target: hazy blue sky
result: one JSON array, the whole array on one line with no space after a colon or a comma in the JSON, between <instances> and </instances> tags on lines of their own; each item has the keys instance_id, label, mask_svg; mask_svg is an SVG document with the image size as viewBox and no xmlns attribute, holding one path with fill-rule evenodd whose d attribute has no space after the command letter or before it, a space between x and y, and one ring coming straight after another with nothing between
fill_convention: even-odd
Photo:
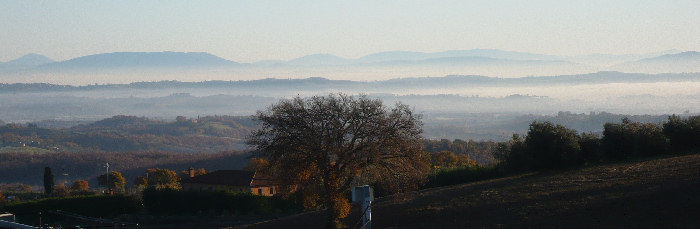
<instances>
[{"instance_id":1,"label":"hazy blue sky","mask_svg":"<svg viewBox=\"0 0 700 229\"><path fill-rule=\"evenodd\" d=\"M208 52L237 62L249 62L267 59L288 59L315 53L328 53L350 58L355 58L374 52L400 50L431 52L458 49L491 48L559 55L576 55L594 53L618 54L656 52L669 49L700 50L700 0L651 1L605 0L567 1L563 0L483 1L388 1L384 0L354 1L259 1L144 1L140 0L102 1L19 1L0 0L0 61L7 61L29 53L39 53L59 61L90 54L124 51L167 51Z\"/></svg>"}]
</instances>

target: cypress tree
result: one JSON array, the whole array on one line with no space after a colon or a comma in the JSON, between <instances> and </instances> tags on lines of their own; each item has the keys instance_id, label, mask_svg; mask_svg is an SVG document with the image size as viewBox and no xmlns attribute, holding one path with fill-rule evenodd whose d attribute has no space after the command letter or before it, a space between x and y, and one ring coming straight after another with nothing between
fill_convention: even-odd
<instances>
[{"instance_id":1,"label":"cypress tree","mask_svg":"<svg viewBox=\"0 0 700 229\"><path fill-rule=\"evenodd\" d=\"M54 189L54 176L50 167L45 167L44 174L44 183L45 194L49 195L53 193Z\"/></svg>"}]
</instances>

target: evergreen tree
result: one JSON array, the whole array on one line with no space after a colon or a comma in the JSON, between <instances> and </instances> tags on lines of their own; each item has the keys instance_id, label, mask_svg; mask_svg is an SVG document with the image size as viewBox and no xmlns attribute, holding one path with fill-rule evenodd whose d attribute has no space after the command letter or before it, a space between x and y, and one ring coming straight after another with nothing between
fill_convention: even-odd
<instances>
[{"instance_id":1,"label":"evergreen tree","mask_svg":"<svg viewBox=\"0 0 700 229\"><path fill-rule=\"evenodd\" d=\"M45 194L49 195L53 193L54 189L54 176L50 167L45 167L44 174L44 183Z\"/></svg>"}]
</instances>

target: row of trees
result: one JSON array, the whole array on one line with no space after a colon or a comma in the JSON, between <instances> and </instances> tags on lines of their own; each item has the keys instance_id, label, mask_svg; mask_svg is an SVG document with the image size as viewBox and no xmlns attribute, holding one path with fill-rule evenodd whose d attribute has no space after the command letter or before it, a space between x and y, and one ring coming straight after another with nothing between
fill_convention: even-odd
<instances>
[{"instance_id":1,"label":"row of trees","mask_svg":"<svg viewBox=\"0 0 700 229\"><path fill-rule=\"evenodd\" d=\"M137 176L133 181L133 187L145 189L145 188L166 189L170 189L177 190L181 188L180 181L189 175L189 171L183 170L179 174L172 170L159 168L153 168L151 169L147 169L144 176ZM106 174L100 175L98 178L99 185L104 186L121 193L125 191L126 180L119 171L111 171L108 179ZM201 168L194 171L195 175L201 175L206 173L205 169Z\"/></svg>"},{"instance_id":2,"label":"row of trees","mask_svg":"<svg viewBox=\"0 0 700 229\"><path fill-rule=\"evenodd\" d=\"M146 188L150 187L158 189L180 189L179 181L189 175L189 171L183 170L179 175L174 171L166 169L156 168L146 170L145 176L139 176L134 179L133 184L134 187ZM68 188L63 184L55 185L53 173L50 167L45 167L44 172L44 193L49 196L68 196L72 194L79 195L92 194L88 181L84 180L76 180ZM111 171L108 173L97 176L98 185L106 188L114 192L121 193L125 193L126 180L120 171ZM201 175L206 173L205 169L201 168L194 171L195 175Z\"/></svg>"},{"instance_id":3,"label":"row of trees","mask_svg":"<svg viewBox=\"0 0 700 229\"><path fill-rule=\"evenodd\" d=\"M56 185L54 180L54 176L51 167L44 167L44 179L43 183L44 187L44 194L51 196L51 195L58 196L65 196L70 195L70 193L80 194L84 194L84 193L89 191L89 186L87 180L77 180L72 183L70 187L66 187L65 184L60 184Z\"/></svg>"},{"instance_id":4,"label":"row of trees","mask_svg":"<svg viewBox=\"0 0 700 229\"><path fill-rule=\"evenodd\" d=\"M85 180L79 179L67 184L63 183L56 184L54 179L53 170L49 167L44 167L44 180L43 185L44 191L43 195L28 195L33 193L32 186L20 183L8 184L0 184L0 193L9 193L15 201L24 200L26 196L32 199L50 197L60 197L84 195L92 195L96 192L90 189L89 181ZM179 189L180 185L179 181L189 176L189 170L183 170L178 174L172 170L156 168L157 169L147 169L145 176L139 176L134 179L133 186L136 190L142 190L148 188L165 189ZM127 181L120 171L110 171L109 175L105 174L101 174L97 178L98 185L117 193L125 193ZM205 169L201 168L193 171L195 176L207 173ZM3 200L5 199L3 194Z\"/></svg>"},{"instance_id":5,"label":"row of trees","mask_svg":"<svg viewBox=\"0 0 700 229\"><path fill-rule=\"evenodd\" d=\"M700 151L700 116L692 116L684 119L674 115L669 117L667 122L662 124L633 122L624 118L620 124L610 123L605 124L602 137L595 134L587 133L578 134L575 130L547 122L534 122L530 124L528 132L524 138L515 134L509 142L500 143L494 152L494 156L503 163L508 170L515 171L548 170L565 168L592 163L617 161L641 157L669 154L696 152Z\"/></svg>"},{"instance_id":6,"label":"row of trees","mask_svg":"<svg viewBox=\"0 0 700 229\"><path fill-rule=\"evenodd\" d=\"M96 177L105 173L103 165L107 160L111 165L110 170L120 171L127 181L127 187L138 176L145 176L144 172L151 168L161 168L173 170L179 172L183 169L193 166L197 168L204 168L215 170L237 167L242 167L246 165L248 154L241 152L201 153L190 154L167 152L133 152L125 153L113 152L109 153L103 152L91 152L79 153L63 152L59 153L31 154L25 153L0 153L0 176L3 183L21 183L38 186L42 185L44 167L48 166L54 169L55 178L58 184L70 178L70 182L76 179L84 179L97 186ZM61 174L70 174L65 176Z\"/></svg>"},{"instance_id":7,"label":"row of trees","mask_svg":"<svg viewBox=\"0 0 700 229\"><path fill-rule=\"evenodd\" d=\"M459 167L472 166L476 166L477 164L475 160L471 159L468 155L464 154L456 154L451 151L438 151L440 152L431 153L430 158L431 166L435 169L448 168Z\"/></svg>"},{"instance_id":8,"label":"row of trees","mask_svg":"<svg viewBox=\"0 0 700 229\"><path fill-rule=\"evenodd\" d=\"M467 155L471 159L475 160L479 164L486 165L494 163L494 159L492 155L493 150L496 148L498 143L493 141L475 141L471 139L467 141L459 139L452 141L445 139L436 140L426 139L423 142L425 152L435 153L445 151L449 151L459 155Z\"/></svg>"}]
</instances>

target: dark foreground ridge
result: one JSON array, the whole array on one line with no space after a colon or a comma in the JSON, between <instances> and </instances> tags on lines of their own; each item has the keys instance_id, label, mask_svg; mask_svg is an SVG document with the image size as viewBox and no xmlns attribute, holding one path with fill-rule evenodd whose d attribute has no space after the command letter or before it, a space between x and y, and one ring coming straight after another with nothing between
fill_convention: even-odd
<instances>
[{"instance_id":1,"label":"dark foreground ridge","mask_svg":"<svg viewBox=\"0 0 700 229\"><path fill-rule=\"evenodd\" d=\"M373 228L697 228L700 224L700 218L696 216L700 209L700 155L685 156L597 166L561 172L528 174L467 184L425 190L377 199L372 212ZM319 212L311 212L271 221L239 227L244 228L323 228L325 216ZM359 216L356 210L345 220L347 226L352 227Z\"/></svg>"}]
</instances>

